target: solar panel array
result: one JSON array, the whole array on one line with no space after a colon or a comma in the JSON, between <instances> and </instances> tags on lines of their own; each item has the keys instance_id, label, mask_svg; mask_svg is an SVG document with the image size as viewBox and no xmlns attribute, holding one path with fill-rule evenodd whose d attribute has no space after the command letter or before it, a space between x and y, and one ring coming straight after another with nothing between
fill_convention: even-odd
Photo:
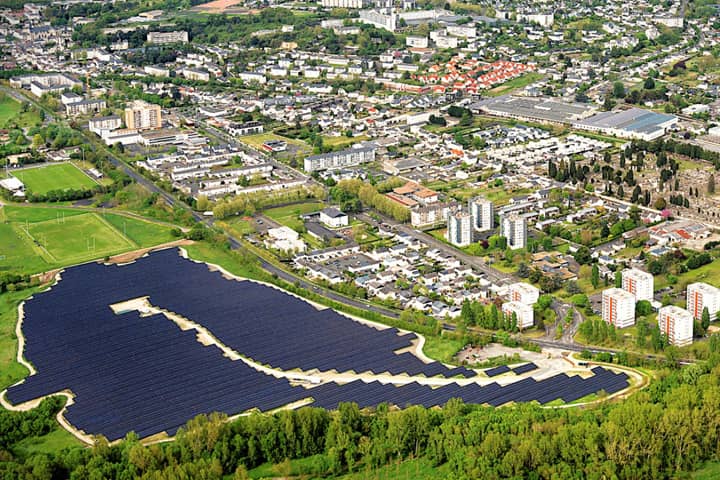
<instances>
[{"instance_id":1,"label":"solar panel array","mask_svg":"<svg viewBox=\"0 0 720 480\"><path fill-rule=\"evenodd\" d=\"M518 375L532 371L538 369L537 365L531 362L526 364L518 366L512 369L513 372Z\"/></svg>"},{"instance_id":2,"label":"solar panel array","mask_svg":"<svg viewBox=\"0 0 720 480\"><path fill-rule=\"evenodd\" d=\"M467 368L449 369L437 363L426 365L408 353L397 355L392 351L410 343L410 335L399 336L395 330L377 331L329 311L319 312L304 302L272 288L248 282L227 281L201 264L183 260L174 250L153 254L127 266L84 265L65 270L58 285L26 302L23 329L26 339L24 355L39 372L8 390L8 399L16 404L68 389L75 395L75 403L67 408L66 418L86 433L103 434L113 441L134 429L141 438L164 431L171 433L197 414L218 411L233 414L256 408L266 411L312 396L316 405L334 409L340 401L355 401L364 407L386 402L402 406L409 404L439 405L456 396L468 402L499 404L515 400L537 400L543 403L562 397L566 402L603 389L610 393L626 387L628 378L596 367L594 376L586 380L561 375L540 381L526 379L508 386L449 385L434 389L414 383L400 387L358 381L343 385L331 383L307 389L256 371L240 361L229 361L217 347L205 347L197 342L195 330L182 331L163 315L140 316L136 311L115 315L108 305L150 294L151 303L180 314L208 327L210 331L231 347L254 358L283 369L296 367L363 371L369 369L399 373L467 375ZM317 354L312 348L328 349Z\"/></svg>"},{"instance_id":3,"label":"solar panel array","mask_svg":"<svg viewBox=\"0 0 720 480\"><path fill-rule=\"evenodd\" d=\"M504 365L496 367L485 370L485 374L489 377L494 377L511 371L511 370L508 366Z\"/></svg>"},{"instance_id":4,"label":"solar panel array","mask_svg":"<svg viewBox=\"0 0 720 480\"><path fill-rule=\"evenodd\" d=\"M504 386L493 383L483 386L474 383L464 386L453 384L434 389L414 382L400 387L382 384L378 382L364 383L359 380L340 386L333 384L324 384L308 390L315 400L314 405L334 410L340 402L356 402L361 408L376 405L383 400L402 407L412 404L428 407L444 405L450 398L461 398L465 402L498 406L511 402L522 402L537 401L542 404L561 399L567 403L572 402L592 393L602 390L611 394L626 388L628 384L628 377L623 373L615 373L596 366L592 371L594 375L586 379L579 376L570 376L562 374L541 380L529 378Z\"/></svg>"}]
</instances>

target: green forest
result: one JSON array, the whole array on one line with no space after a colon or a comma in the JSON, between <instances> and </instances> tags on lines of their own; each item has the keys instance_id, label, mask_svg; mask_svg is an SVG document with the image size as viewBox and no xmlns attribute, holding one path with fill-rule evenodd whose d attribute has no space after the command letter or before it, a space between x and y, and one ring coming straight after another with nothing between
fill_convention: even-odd
<instances>
[{"instance_id":1,"label":"green forest","mask_svg":"<svg viewBox=\"0 0 720 480\"><path fill-rule=\"evenodd\" d=\"M68 448L58 453L14 454L14 445L24 437L43 434L57 427L53 419L63 402L58 399L47 399L35 411L0 413L0 476L4 479L184 479L236 479L257 478L254 468L271 465L274 472L287 472L307 478L329 478L353 472L369 477L380 467L415 460L446 473L451 479L649 479L690 478L688 472L720 456L720 353L714 352L709 360L679 369L656 371L656 381L629 398L588 408L543 408L534 404L520 404L501 408L467 405L452 399L443 409L427 409L415 406L402 409L381 405L371 411L361 410L354 404L342 404L336 412L309 407L267 415L258 413L228 421L224 415L198 416L180 430L174 441L144 447L132 432L123 441L110 445L100 437L93 448Z\"/></svg>"}]
</instances>

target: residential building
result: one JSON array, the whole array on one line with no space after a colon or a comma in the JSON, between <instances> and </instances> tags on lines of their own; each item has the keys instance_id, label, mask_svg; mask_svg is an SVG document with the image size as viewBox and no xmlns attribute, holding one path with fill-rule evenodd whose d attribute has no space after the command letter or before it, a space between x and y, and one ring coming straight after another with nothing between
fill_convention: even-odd
<instances>
[{"instance_id":1,"label":"residential building","mask_svg":"<svg viewBox=\"0 0 720 480\"><path fill-rule=\"evenodd\" d=\"M77 102L71 103L65 105L67 115L72 116L83 115L93 113L97 113L103 110L107 107L105 100L99 99L89 99L85 100L81 100Z\"/></svg>"},{"instance_id":2,"label":"residential building","mask_svg":"<svg viewBox=\"0 0 720 480\"><path fill-rule=\"evenodd\" d=\"M82 88L82 83L75 78L69 75L61 73L51 73L47 74L33 74L10 78L10 85L16 88L20 88L29 89L35 96L40 97L46 93L61 93L76 87Z\"/></svg>"},{"instance_id":3,"label":"residential building","mask_svg":"<svg viewBox=\"0 0 720 480\"><path fill-rule=\"evenodd\" d=\"M338 169L370 162L375 161L375 146L370 145L368 146L361 146L324 154L309 156L304 159L304 169L307 173L331 169Z\"/></svg>"},{"instance_id":4,"label":"residential building","mask_svg":"<svg viewBox=\"0 0 720 480\"><path fill-rule=\"evenodd\" d=\"M122 118L116 115L112 115L110 116L99 117L91 118L88 122L88 129L96 134L100 135L103 130L111 131L120 128L122 124Z\"/></svg>"},{"instance_id":5,"label":"residential building","mask_svg":"<svg viewBox=\"0 0 720 480\"><path fill-rule=\"evenodd\" d=\"M491 201L481 197L477 197L470 200L469 207L473 220L473 230L480 232L491 230L494 228L494 207Z\"/></svg>"},{"instance_id":6,"label":"residential building","mask_svg":"<svg viewBox=\"0 0 720 480\"><path fill-rule=\"evenodd\" d=\"M170 32L148 32L147 37L147 43L156 44L185 43L189 40L187 31L172 31Z\"/></svg>"},{"instance_id":7,"label":"residential building","mask_svg":"<svg viewBox=\"0 0 720 480\"><path fill-rule=\"evenodd\" d=\"M337 8L360 9L364 8L370 3L366 0L321 0L321 5L326 8Z\"/></svg>"},{"instance_id":8,"label":"residential building","mask_svg":"<svg viewBox=\"0 0 720 480\"><path fill-rule=\"evenodd\" d=\"M508 248L513 249L518 249L525 248L527 241L527 220L524 216L516 214L511 214L501 218L501 230L500 235L506 238Z\"/></svg>"},{"instance_id":9,"label":"residential building","mask_svg":"<svg viewBox=\"0 0 720 480\"><path fill-rule=\"evenodd\" d=\"M633 294L637 301L645 300L649 301L653 301L654 286L654 278L652 274L643 271L636 268L626 269L622 271L622 288L628 292Z\"/></svg>"},{"instance_id":10,"label":"residential building","mask_svg":"<svg viewBox=\"0 0 720 480\"><path fill-rule=\"evenodd\" d=\"M711 321L717 320L717 315L720 310L720 289L705 283L697 282L688 285L686 290L687 306L687 310L692 314L694 319L701 319L703 311L707 307Z\"/></svg>"},{"instance_id":11,"label":"residential building","mask_svg":"<svg viewBox=\"0 0 720 480\"><path fill-rule=\"evenodd\" d=\"M624 328L634 325L635 321L635 296L625 290L618 288L610 288L602 291L602 319L606 322L618 328Z\"/></svg>"},{"instance_id":12,"label":"residential building","mask_svg":"<svg viewBox=\"0 0 720 480\"><path fill-rule=\"evenodd\" d=\"M447 221L447 240L452 244L459 247L467 246L471 244L473 239L472 222L472 217L469 213L460 211L460 212L448 214Z\"/></svg>"},{"instance_id":13,"label":"residential building","mask_svg":"<svg viewBox=\"0 0 720 480\"><path fill-rule=\"evenodd\" d=\"M534 326L534 311L532 306L516 301L511 301L509 302L503 303L501 309L504 316L508 319L510 319L514 313L517 320L517 326L520 330Z\"/></svg>"},{"instance_id":14,"label":"residential building","mask_svg":"<svg viewBox=\"0 0 720 480\"><path fill-rule=\"evenodd\" d=\"M158 129L162 127L162 120L161 107L141 100L134 100L125 110L125 123L127 128L139 130L148 129Z\"/></svg>"},{"instance_id":15,"label":"residential building","mask_svg":"<svg viewBox=\"0 0 720 480\"><path fill-rule=\"evenodd\" d=\"M446 222L449 212L452 211L457 210L458 204L454 202L443 203L437 202L422 206L424 205L417 205L411 209L411 225L416 228L422 228Z\"/></svg>"},{"instance_id":16,"label":"residential building","mask_svg":"<svg viewBox=\"0 0 720 480\"><path fill-rule=\"evenodd\" d=\"M242 123L231 123L228 127L228 131L231 135L236 136L240 136L258 134L263 133L264 129L262 122L253 121Z\"/></svg>"},{"instance_id":17,"label":"residential building","mask_svg":"<svg viewBox=\"0 0 720 480\"><path fill-rule=\"evenodd\" d=\"M528 305L534 305L538 300L540 292L539 289L528 283L519 282L508 286L508 297L510 301L522 303Z\"/></svg>"},{"instance_id":18,"label":"residential building","mask_svg":"<svg viewBox=\"0 0 720 480\"><path fill-rule=\"evenodd\" d=\"M298 232L286 226L282 226L277 228L272 228L267 231L268 237L264 242L267 247L282 251L303 252L306 250L306 244L299 236Z\"/></svg>"},{"instance_id":19,"label":"residential building","mask_svg":"<svg viewBox=\"0 0 720 480\"><path fill-rule=\"evenodd\" d=\"M348 215L344 213L336 208L329 207L324 209L320 211L319 218L322 223L334 228L338 228L349 225Z\"/></svg>"},{"instance_id":20,"label":"residential building","mask_svg":"<svg viewBox=\"0 0 720 480\"><path fill-rule=\"evenodd\" d=\"M668 342L672 345L681 347L692 343L694 322L693 315L685 309L672 305L668 305L659 309L657 320L660 331L667 336Z\"/></svg>"}]
</instances>

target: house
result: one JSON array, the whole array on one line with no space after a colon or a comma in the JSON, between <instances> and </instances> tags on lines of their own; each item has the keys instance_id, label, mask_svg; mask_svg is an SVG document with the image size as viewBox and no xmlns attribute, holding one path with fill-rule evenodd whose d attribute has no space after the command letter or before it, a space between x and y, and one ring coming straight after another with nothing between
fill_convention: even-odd
<instances>
[{"instance_id":1,"label":"house","mask_svg":"<svg viewBox=\"0 0 720 480\"><path fill-rule=\"evenodd\" d=\"M348 215L344 213L337 209L332 207L323 209L320 213L319 218L322 223L330 227L334 228L338 228L349 225Z\"/></svg>"}]
</instances>

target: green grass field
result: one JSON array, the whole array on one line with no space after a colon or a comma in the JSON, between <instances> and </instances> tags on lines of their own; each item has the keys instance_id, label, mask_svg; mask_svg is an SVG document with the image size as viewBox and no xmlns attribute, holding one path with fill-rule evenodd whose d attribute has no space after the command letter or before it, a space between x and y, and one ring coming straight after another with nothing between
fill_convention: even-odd
<instances>
[{"instance_id":1,"label":"green grass field","mask_svg":"<svg viewBox=\"0 0 720 480\"><path fill-rule=\"evenodd\" d=\"M525 87L543 78L542 74L535 72L531 72L508 81L487 91L488 96L498 96L510 93L511 91Z\"/></svg>"},{"instance_id":2,"label":"green grass field","mask_svg":"<svg viewBox=\"0 0 720 480\"><path fill-rule=\"evenodd\" d=\"M0 96L0 127L6 126L21 110L21 104L8 96Z\"/></svg>"},{"instance_id":3,"label":"green grass field","mask_svg":"<svg viewBox=\"0 0 720 480\"><path fill-rule=\"evenodd\" d=\"M463 343L461 340L453 339L448 339L441 337L426 337L426 341L423 347L423 352L429 357L444 363L457 363L454 361L454 357L463 347Z\"/></svg>"},{"instance_id":4,"label":"green grass field","mask_svg":"<svg viewBox=\"0 0 720 480\"><path fill-rule=\"evenodd\" d=\"M240 137L239 140L258 149L262 149L262 145L269 140L281 140L298 147L307 152L311 152L311 147L301 140L293 139L272 133L260 133L262 134L249 135Z\"/></svg>"},{"instance_id":5,"label":"green grass field","mask_svg":"<svg viewBox=\"0 0 720 480\"><path fill-rule=\"evenodd\" d=\"M695 480L715 480L720 478L720 462L708 462L703 465L700 469L693 473L692 478Z\"/></svg>"},{"instance_id":6,"label":"green grass field","mask_svg":"<svg viewBox=\"0 0 720 480\"><path fill-rule=\"evenodd\" d=\"M263 214L272 219L280 223L296 230L302 228L303 224L302 220L298 216L318 211L324 208L324 204L317 202L310 202L308 203L296 204L282 207L272 208L264 211Z\"/></svg>"},{"instance_id":7,"label":"green grass field","mask_svg":"<svg viewBox=\"0 0 720 480\"><path fill-rule=\"evenodd\" d=\"M340 149L348 146L368 139L367 135L363 135L356 137L348 137L343 135L339 136L331 136L323 135L322 137L324 145L334 148Z\"/></svg>"},{"instance_id":8,"label":"green grass field","mask_svg":"<svg viewBox=\"0 0 720 480\"><path fill-rule=\"evenodd\" d=\"M140 247L148 247L162 243L170 242L179 239L172 234L172 228L146 221L113 214L106 214L103 218L116 229Z\"/></svg>"},{"instance_id":9,"label":"green grass field","mask_svg":"<svg viewBox=\"0 0 720 480\"><path fill-rule=\"evenodd\" d=\"M113 214L102 214L83 210L56 208L6 206L0 209L0 271L14 271L33 274L55 268L84 262L176 240L171 227L152 223L144 220Z\"/></svg>"},{"instance_id":10,"label":"green grass field","mask_svg":"<svg viewBox=\"0 0 720 480\"><path fill-rule=\"evenodd\" d=\"M63 163L40 167L25 169L14 172L13 175L24 183L29 191L35 194L42 195L53 190L80 189L91 189L98 184L79 169L72 164L68 163Z\"/></svg>"}]
</instances>

